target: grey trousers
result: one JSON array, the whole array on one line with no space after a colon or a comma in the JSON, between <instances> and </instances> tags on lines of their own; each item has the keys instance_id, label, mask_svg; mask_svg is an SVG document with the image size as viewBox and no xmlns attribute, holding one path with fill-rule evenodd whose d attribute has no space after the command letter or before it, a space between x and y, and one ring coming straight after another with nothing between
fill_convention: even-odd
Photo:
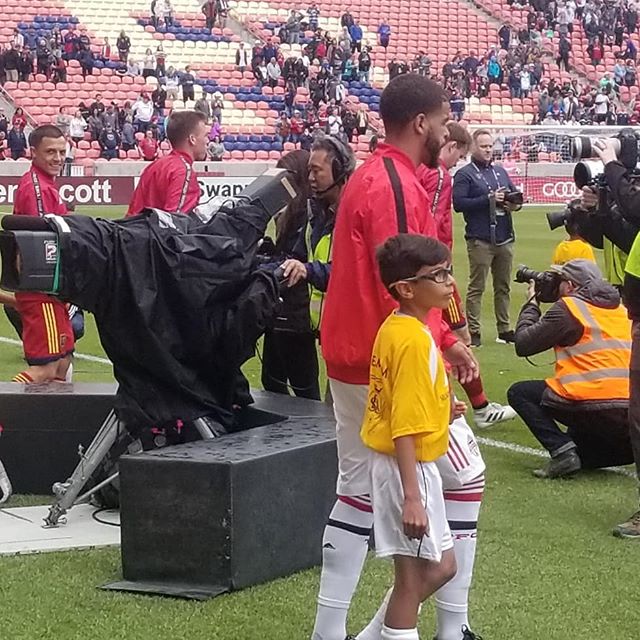
<instances>
[{"instance_id":1,"label":"grey trousers","mask_svg":"<svg viewBox=\"0 0 640 640\"><path fill-rule=\"evenodd\" d=\"M513 249L513 242L497 246L481 240L467 240L467 249L470 271L466 302L467 319L470 332L479 334L481 330L481 303L489 271L491 271L494 291L494 308L497 330L500 333L510 330L509 306L510 302L510 288L512 275Z\"/></svg>"}]
</instances>

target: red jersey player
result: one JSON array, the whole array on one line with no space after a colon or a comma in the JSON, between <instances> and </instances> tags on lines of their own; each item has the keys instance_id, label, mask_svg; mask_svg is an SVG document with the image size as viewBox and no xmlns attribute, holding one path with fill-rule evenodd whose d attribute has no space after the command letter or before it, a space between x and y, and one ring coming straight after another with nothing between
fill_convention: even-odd
<instances>
[{"instance_id":1,"label":"red jersey player","mask_svg":"<svg viewBox=\"0 0 640 640\"><path fill-rule=\"evenodd\" d=\"M147 208L154 208L173 213L189 213L197 206L200 198L200 191L193 165L194 161L206 160L209 128L206 123L206 116L200 112L190 111L175 112L169 117L167 128L167 136L172 146L172 151L167 155L153 162L142 174L127 212L126 217L137 215Z\"/></svg>"},{"instance_id":2,"label":"red jersey player","mask_svg":"<svg viewBox=\"0 0 640 640\"><path fill-rule=\"evenodd\" d=\"M438 168L428 168L423 164L418 171L418 177L428 196L437 229L438 239L452 250L453 244L452 203L452 179L450 171L463 158L467 155L471 142L470 134L463 126L455 122L448 122L447 126L449 133L448 141L440 151ZM485 395L481 378L479 377L462 385L474 410L474 420L477 426L486 427L515 417L515 411L509 406L489 401ZM471 341L460 296L456 285L449 307L443 313L443 317L450 327L467 346Z\"/></svg>"},{"instance_id":3,"label":"red jersey player","mask_svg":"<svg viewBox=\"0 0 640 640\"><path fill-rule=\"evenodd\" d=\"M22 336L25 358L29 366L26 370L14 377L12 381L26 383L59 380L64 381L70 366L74 347L74 336L66 304L56 298L40 293L17 292L15 296L17 309L23 324ZM46 214L66 215L67 207L61 200L54 178L59 175L65 159L66 143L62 130L52 125L44 125L33 130L29 137L32 159L30 170L21 178L15 197L13 213L19 215L42 216Z\"/></svg>"}]
</instances>

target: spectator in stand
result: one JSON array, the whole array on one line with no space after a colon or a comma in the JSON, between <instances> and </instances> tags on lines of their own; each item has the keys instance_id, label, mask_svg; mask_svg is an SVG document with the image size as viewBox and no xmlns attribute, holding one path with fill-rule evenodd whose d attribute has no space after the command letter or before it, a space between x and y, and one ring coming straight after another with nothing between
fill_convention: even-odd
<instances>
[{"instance_id":1,"label":"spectator in stand","mask_svg":"<svg viewBox=\"0 0 640 640\"><path fill-rule=\"evenodd\" d=\"M71 168L74 162L75 158L75 153L76 147L73 141L68 133L65 136L65 157L64 164L62 170L62 176L70 177L72 172Z\"/></svg>"},{"instance_id":2,"label":"spectator in stand","mask_svg":"<svg viewBox=\"0 0 640 640\"><path fill-rule=\"evenodd\" d=\"M165 86L166 90L167 98L173 100L177 100L179 92L180 80L178 75L174 67L170 66L168 70L167 75L165 79Z\"/></svg>"},{"instance_id":3,"label":"spectator in stand","mask_svg":"<svg viewBox=\"0 0 640 640\"><path fill-rule=\"evenodd\" d=\"M620 54L617 53L616 62L613 68L613 74L615 83L619 86L624 84L625 75L626 71L626 66L625 61L621 58Z\"/></svg>"},{"instance_id":4,"label":"spectator in stand","mask_svg":"<svg viewBox=\"0 0 640 640\"><path fill-rule=\"evenodd\" d=\"M349 9L345 9L345 10L341 17L341 26L349 29L353 25L355 21L353 15L351 14Z\"/></svg>"},{"instance_id":5,"label":"spectator in stand","mask_svg":"<svg viewBox=\"0 0 640 640\"><path fill-rule=\"evenodd\" d=\"M624 78L624 82L625 86L630 87L636 86L637 82L637 74L635 64L633 60L626 60L626 69Z\"/></svg>"},{"instance_id":6,"label":"spectator in stand","mask_svg":"<svg viewBox=\"0 0 640 640\"><path fill-rule=\"evenodd\" d=\"M352 39L349 30L346 26L343 27L337 43L339 48L346 52L351 50L352 44Z\"/></svg>"},{"instance_id":7,"label":"spectator in stand","mask_svg":"<svg viewBox=\"0 0 640 640\"><path fill-rule=\"evenodd\" d=\"M164 0L162 9L163 13L164 24L167 29L173 25L173 21L174 19L173 15L174 11L170 0Z\"/></svg>"},{"instance_id":8,"label":"spectator in stand","mask_svg":"<svg viewBox=\"0 0 640 640\"><path fill-rule=\"evenodd\" d=\"M155 74L158 79L164 78L166 74L166 55L164 51L163 47L160 43L156 49L155 58L156 61Z\"/></svg>"},{"instance_id":9,"label":"spectator in stand","mask_svg":"<svg viewBox=\"0 0 640 640\"><path fill-rule=\"evenodd\" d=\"M563 65L566 72L570 71L570 60L569 56L572 49L572 46L570 41L566 35L562 35L559 40L558 51L557 63L560 70L562 70Z\"/></svg>"},{"instance_id":10,"label":"spectator in stand","mask_svg":"<svg viewBox=\"0 0 640 640\"><path fill-rule=\"evenodd\" d=\"M532 76L530 68L525 66L520 73L520 78L521 96L524 98L528 98L532 85Z\"/></svg>"},{"instance_id":11,"label":"spectator in stand","mask_svg":"<svg viewBox=\"0 0 640 640\"><path fill-rule=\"evenodd\" d=\"M285 25L285 29L287 37L287 42L290 44L299 44L300 40L301 21L302 15L294 9L292 9Z\"/></svg>"},{"instance_id":12,"label":"spectator in stand","mask_svg":"<svg viewBox=\"0 0 640 640\"><path fill-rule=\"evenodd\" d=\"M277 59L279 56L279 52L276 46L272 42L271 38L267 38L267 40L262 50L262 57L265 62L269 61L273 58Z\"/></svg>"},{"instance_id":13,"label":"spectator in stand","mask_svg":"<svg viewBox=\"0 0 640 640\"><path fill-rule=\"evenodd\" d=\"M131 42L129 38L124 30L122 30L119 35L116 44L120 61L126 64L127 63L130 50L131 46Z\"/></svg>"},{"instance_id":14,"label":"spectator in stand","mask_svg":"<svg viewBox=\"0 0 640 640\"><path fill-rule=\"evenodd\" d=\"M221 123L214 117L211 121L211 125L209 130L208 137L210 141L215 139L217 137L221 137L222 133Z\"/></svg>"},{"instance_id":15,"label":"spectator in stand","mask_svg":"<svg viewBox=\"0 0 640 640\"><path fill-rule=\"evenodd\" d=\"M107 37L104 37L103 43L101 47L100 60L105 63L111 60L111 46Z\"/></svg>"},{"instance_id":16,"label":"spectator in stand","mask_svg":"<svg viewBox=\"0 0 640 640\"><path fill-rule=\"evenodd\" d=\"M379 26L377 32L379 44L386 50L389 45L391 34L391 27L386 21L382 21Z\"/></svg>"},{"instance_id":17,"label":"spectator in stand","mask_svg":"<svg viewBox=\"0 0 640 640\"><path fill-rule=\"evenodd\" d=\"M290 121L290 139L294 144L298 144L301 136L304 130L305 126L304 122L299 111L295 111Z\"/></svg>"},{"instance_id":18,"label":"spectator in stand","mask_svg":"<svg viewBox=\"0 0 640 640\"><path fill-rule=\"evenodd\" d=\"M55 63L53 67L53 76L52 80L54 84L62 83L66 83L67 79L67 64L65 60L61 57L57 57Z\"/></svg>"},{"instance_id":19,"label":"spectator in stand","mask_svg":"<svg viewBox=\"0 0 640 640\"><path fill-rule=\"evenodd\" d=\"M4 161L6 159L8 150L6 136L5 132L0 131L0 161Z\"/></svg>"},{"instance_id":20,"label":"spectator in stand","mask_svg":"<svg viewBox=\"0 0 640 640\"><path fill-rule=\"evenodd\" d=\"M249 67L251 62L250 57L251 57L250 50L246 46L244 42L240 42L236 51L235 58L235 63L238 70L242 73Z\"/></svg>"},{"instance_id":21,"label":"spectator in stand","mask_svg":"<svg viewBox=\"0 0 640 640\"><path fill-rule=\"evenodd\" d=\"M316 32L318 29L320 11L315 2L308 8L307 12L309 28L312 31Z\"/></svg>"},{"instance_id":22,"label":"spectator in stand","mask_svg":"<svg viewBox=\"0 0 640 640\"><path fill-rule=\"evenodd\" d=\"M118 134L110 124L106 124L100 135L99 142L101 149L101 157L108 160L117 159L119 150L120 138Z\"/></svg>"},{"instance_id":23,"label":"spectator in stand","mask_svg":"<svg viewBox=\"0 0 640 640\"><path fill-rule=\"evenodd\" d=\"M222 116L224 108L224 100L223 95L220 91L216 91L213 95L211 102L211 115L217 119L220 124L222 124Z\"/></svg>"},{"instance_id":24,"label":"spectator in stand","mask_svg":"<svg viewBox=\"0 0 640 640\"><path fill-rule=\"evenodd\" d=\"M151 49L147 48L143 59L142 70L142 75L145 79L151 76L156 76L156 59Z\"/></svg>"},{"instance_id":25,"label":"spectator in stand","mask_svg":"<svg viewBox=\"0 0 640 640\"><path fill-rule=\"evenodd\" d=\"M290 122L286 115L287 114L282 113L280 119L276 123L276 139L282 144L289 141L291 132L291 127Z\"/></svg>"},{"instance_id":26,"label":"spectator in stand","mask_svg":"<svg viewBox=\"0 0 640 640\"><path fill-rule=\"evenodd\" d=\"M463 119L464 115L465 107L465 98L456 91L454 91L450 99L450 107L452 119L455 121L459 121Z\"/></svg>"},{"instance_id":27,"label":"spectator in stand","mask_svg":"<svg viewBox=\"0 0 640 640\"><path fill-rule=\"evenodd\" d=\"M5 50L4 46L0 43L0 86L3 86L6 81L5 60Z\"/></svg>"},{"instance_id":28,"label":"spectator in stand","mask_svg":"<svg viewBox=\"0 0 640 640\"><path fill-rule=\"evenodd\" d=\"M105 111L102 115L103 125L105 129L110 126L116 133L119 129L119 124L118 113L114 103L110 103L107 107Z\"/></svg>"},{"instance_id":29,"label":"spectator in stand","mask_svg":"<svg viewBox=\"0 0 640 640\"><path fill-rule=\"evenodd\" d=\"M56 117L55 124L66 137L69 132L70 122L72 118L67 112L67 108L64 106L59 107L59 112Z\"/></svg>"},{"instance_id":30,"label":"spectator in stand","mask_svg":"<svg viewBox=\"0 0 640 640\"><path fill-rule=\"evenodd\" d=\"M94 60L94 55L90 49L82 49L78 54L78 61L81 67L83 78L93 74Z\"/></svg>"},{"instance_id":31,"label":"spectator in stand","mask_svg":"<svg viewBox=\"0 0 640 640\"><path fill-rule=\"evenodd\" d=\"M75 113L74 117L72 117L69 123L69 132L72 139L77 145L80 141L84 139L84 134L88 127L88 125L79 108Z\"/></svg>"},{"instance_id":32,"label":"spectator in stand","mask_svg":"<svg viewBox=\"0 0 640 640\"><path fill-rule=\"evenodd\" d=\"M184 71L180 77L179 83L182 89L183 102L185 106L188 100L194 101L194 95L195 75L191 71L190 66L186 66Z\"/></svg>"},{"instance_id":33,"label":"spectator in stand","mask_svg":"<svg viewBox=\"0 0 640 640\"><path fill-rule=\"evenodd\" d=\"M271 57L270 61L266 68L267 72L268 82L270 87L274 88L278 85L281 75L281 68L277 61L275 57Z\"/></svg>"},{"instance_id":34,"label":"spectator in stand","mask_svg":"<svg viewBox=\"0 0 640 640\"><path fill-rule=\"evenodd\" d=\"M5 139L8 132L9 126L9 122L3 109L0 108L0 132L5 133Z\"/></svg>"},{"instance_id":35,"label":"spectator in stand","mask_svg":"<svg viewBox=\"0 0 640 640\"><path fill-rule=\"evenodd\" d=\"M332 108L327 109L327 118L326 133L333 136L338 136L343 125L341 116Z\"/></svg>"},{"instance_id":36,"label":"spectator in stand","mask_svg":"<svg viewBox=\"0 0 640 640\"><path fill-rule=\"evenodd\" d=\"M206 92L203 90L200 98L195 102L194 106L194 110L203 113L208 121L211 117L211 111L209 102L207 96Z\"/></svg>"},{"instance_id":37,"label":"spectator in stand","mask_svg":"<svg viewBox=\"0 0 640 640\"><path fill-rule=\"evenodd\" d=\"M30 50L26 49L21 52L18 59L18 69L20 81L27 82L31 80L31 77L34 73L34 57Z\"/></svg>"},{"instance_id":38,"label":"spectator in stand","mask_svg":"<svg viewBox=\"0 0 640 640\"><path fill-rule=\"evenodd\" d=\"M372 61L369 47L364 47L358 58L358 78L361 83L365 83L369 84L370 80L370 72L372 64Z\"/></svg>"},{"instance_id":39,"label":"spectator in stand","mask_svg":"<svg viewBox=\"0 0 640 640\"><path fill-rule=\"evenodd\" d=\"M216 0L206 0L202 6L202 11L205 17L206 23L206 28L210 30L214 29L215 22L217 15L217 4Z\"/></svg>"},{"instance_id":40,"label":"spectator in stand","mask_svg":"<svg viewBox=\"0 0 640 640\"><path fill-rule=\"evenodd\" d=\"M126 74L127 76L136 77L141 75L140 65L131 57L129 57L126 64L127 64Z\"/></svg>"},{"instance_id":41,"label":"spectator in stand","mask_svg":"<svg viewBox=\"0 0 640 640\"><path fill-rule=\"evenodd\" d=\"M606 123L609 110L610 100L609 96L607 94L607 90L604 86L594 99L594 121L599 124Z\"/></svg>"},{"instance_id":42,"label":"spectator in stand","mask_svg":"<svg viewBox=\"0 0 640 640\"><path fill-rule=\"evenodd\" d=\"M254 70L254 76L255 76L259 86L265 86L268 81L268 76L267 67L264 60L260 60L258 66Z\"/></svg>"},{"instance_id":43,"label":"spectator in stand","mask_svg":"<svg viewBox=\"0 0 640 640\"><path fill-rule=\"evenodd\" d=\"M148 129L145 133L144 137L138 142L138 149L142 159L148 162L151 162L158 158L159 152L159 145L158 140L154 137L152 129Z\"/></svg>"},{"instance_id":44,"label":"spectator in stand","mask_svg":"<svg viewBox=\"0 0 640 640\"><path fill-rule=\"evenodd\" d=\"M154 105L146 92L142 92L139 98L132 106L133 122L137 132L146 133L151 123L154 113Z\"/></svg>"},{"instance_id":45,"label":"spectator in stand","mask_svg":"<svg viewBox=\"0 0 640 640\"><path fill-rule=\"evenodd\" d=\"M27 122L27 118L24 111L21 107L17 107L12 118L12 127L18 127L22 129L26 128Z\"/></svg>"},{"instance_id":46,"label":"spectator in stand","mask_svg":"<svg viewBox=\"0 0 640 640\"><path fill-rule=\"evenodd\" d=\"M631 38L628 38L625 43L625 48L622 53L622 57L626 59L630 59L635 62L637 58L637 49Z\"/></svg>"},{"instance_id":47,"label":"spectator in stand","mask_svg":"<svg viewBox=\"0 0 640 640\"><path fill-rule=\"evenodd\" d=\"M593 43L588 45L587 50L588 55L590 56L592 65L595 67L602 62L604 55L604 50L602 45L599 39L596 39Z\"/></svg>"},{"instance_id":48,"label":"spectator in stand","mask_svg":"<svg viewBox=\"0 0 640 640\"><path fill-rule=\"evenodd\" d=\"M135 149L136 145L135 130L133 125L131 116L127 116L124 121L122 125L121 142L121 149L126 152Z\"/></svg>"},{"instance_id":49,"label":"spectator in stand","mask_svg":"<svg viewBox=\"0 0 640 640\"><path fill-rule=\"evenodd\" d=\"M351 37L351 51L352 53L356 52L360 53L362 49L363 30L355 20L349 29L349 33Z\"/></svg>"},{"instance_id":50,"label":"spectator in stand","mask_svg":"<svg viewBox=\"0 0 640 640\"><path fill-rule=\"evenodd\" d=\"M360 106L356 115L356 127L358 135L366 135L368 129L369 123L369 118L365 104Z\"/></svg>"},{"instance_id":51,"label":"spectator in stand","mask_svg":"<svg viewBox=\"0 0 640 640\"><path fill-rule=\"evenodd\" d=\"M154 115L163 115L165 110L166 106L167 93L163 84L159 84L153 92L152 91L151 97L154 108Z\"/></svg>"},{"instance_id":52,"label":"spectator in stand","mask_svg":"<svg viewBox=\"0 0 640 640\"><path fill-rule=\"evenodd\" d=\"M152 10L151 17L152 23L155 29L159 29L162 23L164 15L163 9L164 5L163 0L152 0Z\"/></svg>"},{"instance_id":53,"label":"spectator in stand","mask_svg":"<svg viewBox=\"0 0 640 640\"><path fill-rule=\"evenodd\" d=\"M25 41L24 37L21 33L18 28L14 28L13 33L12 41L11 42L14 47L21 49L25 46Z\"/></svg>"},{"instance_id":54,"label":"spectator in stand","mask_svg":"<svg viewBox=\"0 0 640 640\"><path fill-rule=\"evenodd\" d=\"M220 136L215 136L215 138L208 143L207 148L207 153L210 160L215 161L222 161L224 155L226 150Z\"/></svg>"},{"instance_id":55,"label":"spectator in stand","mask_svg":"<svg viewBox=\"0 0 640 640\"><path fill-rule=\"evenodd\" d=\"M13 160L17 160L26 156L27 145L27 141L25 136L23 127L19 125L14 125L7 135L7 143Z\"/></svg>"},{"instance_id":56,"label":"spectator in stand","mask_svg":"<svg viewBox=\"0 0 640 640\"><path fill-rule=\"evenodd\" d=\"M19 82L19 59L20 57L19 52L13 44L5 53L4 58L4 62L6 78L8 82Z\"/></svg>"},{"instance_id":57,"label":"spectator in stand","mask_svg":"<svg viewBox=\"0 0 640 640\"><path fill-rule=\"evenodd\" d=\"M88 107L91 114L95 111L101 116L105 112L106 108L102 100L102 94L96 94L94 102Z\"/></svg>"},{"instance_id":58,"label":"spectator in stand","mask_svg":"<svg viewBox=\"0 0 640 640\"><path fill-rule=\"evenodd\" d=\"M510 43L512 35L511 25L507 22L501 26L501 27L498 31L498 35L500 46L503 50L508 50Z\"/></svg>"},{"instance_id":59,"label":"spectator in stand","mask_svg":"<svg viewBox=\"0 0 640 640\"><path fill-rule=\"evenodd\" d=\"M96 110L93 110L87 121L88 127L92 141L98 141L104 127L102 117L100 113Z\"/></svg>"}]
</instances>

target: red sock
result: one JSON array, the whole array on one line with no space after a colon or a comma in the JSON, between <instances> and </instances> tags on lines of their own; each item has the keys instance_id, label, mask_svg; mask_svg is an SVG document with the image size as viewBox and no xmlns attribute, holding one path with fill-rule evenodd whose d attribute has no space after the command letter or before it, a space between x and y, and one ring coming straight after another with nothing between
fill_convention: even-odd
<instances>
[{"instance_id":1,"label":"red sock","mask_svg":"<svg viewBox=\"0 0 640 640\"><path fill-rule=\"evenodd\" d=\"M479 409L487 406L488 400L484 391L482 381L480 375L476 379L462 385L463 388L466 393L471 404L474 409Z\"/></svg>"},{"instance_id":2,"label":"red sock","mask_svg":"<svg viewBox=\"0 0 640 640\"><path fill-rule=\"evenodd\" d=\"M25 372L21 372L12 378L11 382L16 382L25 384L29 384L35 382L29 374Z\"/></svg>"}]
</instances>

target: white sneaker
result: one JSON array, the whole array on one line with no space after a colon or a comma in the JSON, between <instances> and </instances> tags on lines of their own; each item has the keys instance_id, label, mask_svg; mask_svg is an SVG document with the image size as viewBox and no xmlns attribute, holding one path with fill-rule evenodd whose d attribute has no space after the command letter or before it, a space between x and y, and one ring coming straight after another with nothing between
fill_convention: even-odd
<instances>
[{"instance_id":1,"label":"white sneaker","mask_svg":"<svg viewBox=\"0 0 640 640\"><path fill-rule=\"evenodd\" d=\"M485 428L500 422L510 420L516 417L517 414L513 408L508 405L504 405L494 402L490 402L487 406L481 409L477 409L473 411L475 425L479 428Z\"/></svg>"}]
</instances>

